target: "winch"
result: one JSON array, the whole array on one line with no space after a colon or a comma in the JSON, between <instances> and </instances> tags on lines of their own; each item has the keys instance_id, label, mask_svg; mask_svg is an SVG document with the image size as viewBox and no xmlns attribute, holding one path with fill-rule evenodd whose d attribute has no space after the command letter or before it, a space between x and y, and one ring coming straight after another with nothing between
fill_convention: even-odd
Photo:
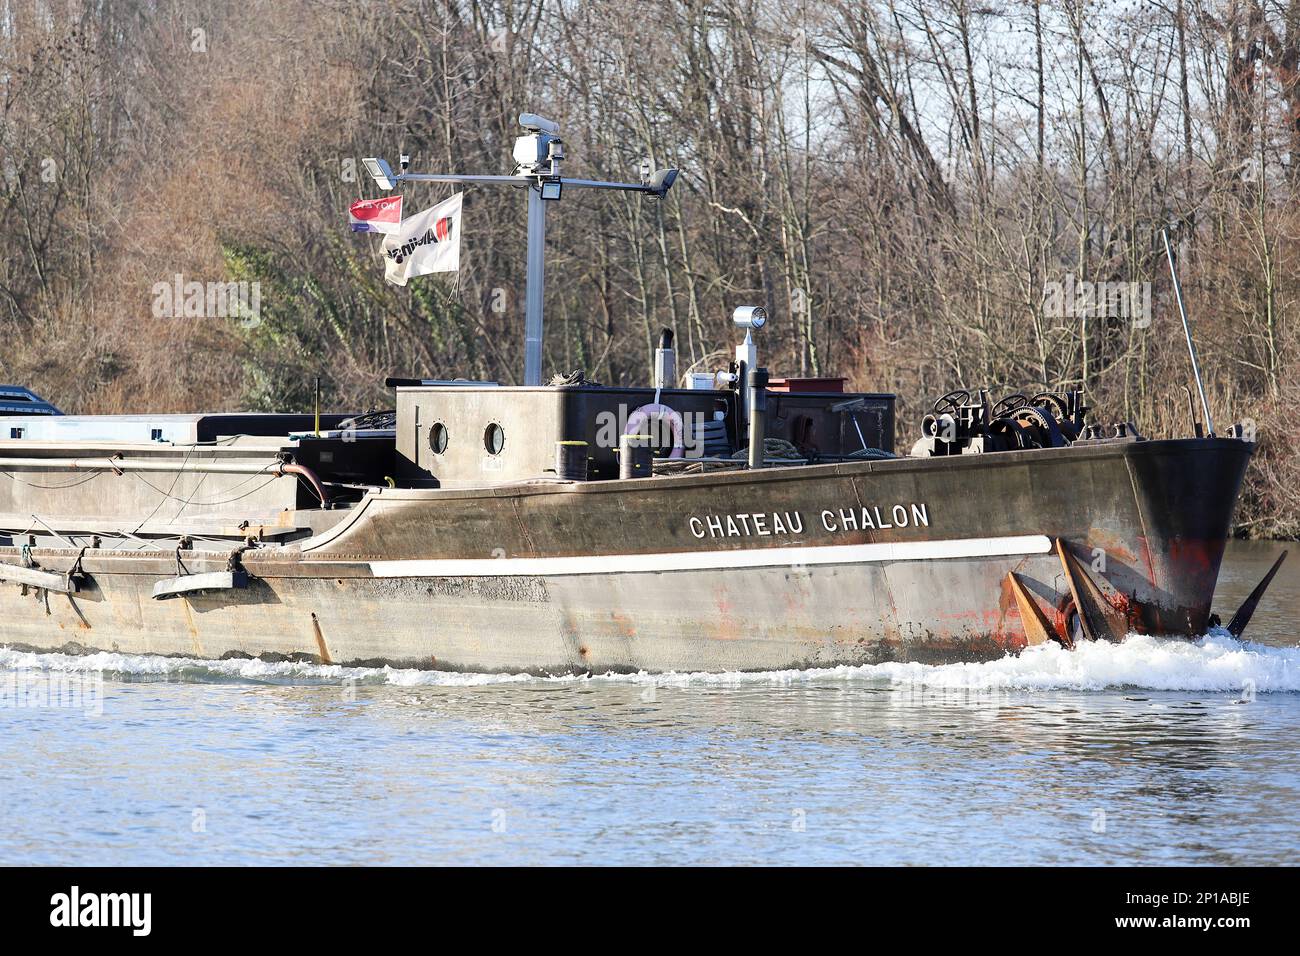
<instances>
[{"instance_id":1,"label":"winch","mask_svg":"<svg viewBox=\"0 0 1300 956\"><path fill-rule=\"evenodd\" d=\"M1130 422L1108 427L1085 424L1089 407L1084 404L1081 391L1024 393L1015 391L994 403L989 389L981 387L973 398L970 391L960 389L949 392L937 400L922 421L922 436L911 448L911 457L925 457L1062 447L1082 441L1113 440L1140 440L1141 436Z\"/></svg>"}]
</instances>

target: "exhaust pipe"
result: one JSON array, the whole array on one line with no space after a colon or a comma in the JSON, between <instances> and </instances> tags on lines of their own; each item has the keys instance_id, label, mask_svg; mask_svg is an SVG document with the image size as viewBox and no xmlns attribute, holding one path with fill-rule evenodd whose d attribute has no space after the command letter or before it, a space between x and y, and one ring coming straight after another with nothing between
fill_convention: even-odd
<instances>
[{"instance_id":1,"label":"exhaust pipe","mask_svg":"<svg viewBox=\"0 0 1300 956\"><path fill-rule=\"evenodd\" d=\"M757 368L749 371L749 438L748 461L749 468L754 469L765 467L765 438L767 407L767 386L769 382L769 374L767 368Z\"/></svg>"},{"instance_id":2,"label":"exhaust pipe","mask_svg":"<svg viewBox=\"0 0 1300 956\"><path fill-rule=\"evenodd\" d=\"M673 346L674 333L671 329L664 327L661 332L659 347L655 350L654 387L658 390L675 387L677 379L675 356L675 350Z\"/></svg>"}]
</instances>

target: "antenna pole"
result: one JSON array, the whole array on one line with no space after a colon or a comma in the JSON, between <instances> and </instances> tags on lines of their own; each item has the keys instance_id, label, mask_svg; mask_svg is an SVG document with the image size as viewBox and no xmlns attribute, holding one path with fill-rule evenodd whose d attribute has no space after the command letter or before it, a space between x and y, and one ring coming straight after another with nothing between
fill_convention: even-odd
<instances>
[{"instance_id":1,"label":"antenna pole","mask_svg":"<svg viewBox=\"0 0 1300 956\"><path fill-rule=\"evenodd\" d=\"M546 218L546 201L541 198L540 188L531 184L528 189L525 339L525 363L524 386L541 386L542 366L544 279L545 258L544 253Z\"/></svg>"},{"instance_id":2,"label":"antenna pole","mask_svg":"<svg viewBox=\"0 0 1300 956\"><path fill-rule=\"evenodd\" d=\"M526 188L528 194L525 317L525 387L542 385L546 208L548 202L560 201L564 187L642 193L662 200L679 176L676 167L650 171L647 165L640 183L562 178L559 165L565 158L564 142L558 136L559 127L556 123L531 113L521 113L518 124L527 132L516 139L512 155L517 165L513 175L474 175L447 173L414 173L406 171L409 158L403 154L400 172L396 175L384 160L376 157L363 159L367 170L381 189L389 191L406 182L507 185Z\"/></svg>"},{"instance_id":3,"label":"antenna pole","mask_svg":"<svg viewBox=\"0 0 1300 956\"><path fill-rule=\"evenodd\" d=\"M1185 307L1181 287L1167 230L1163 228L1161 233L1167 256L1177 303L1184 330L1195 380L1197 387L1209 437L1215 437L1215 431L1198 361L1197 355Z\"/></svg>"}]
</instances>

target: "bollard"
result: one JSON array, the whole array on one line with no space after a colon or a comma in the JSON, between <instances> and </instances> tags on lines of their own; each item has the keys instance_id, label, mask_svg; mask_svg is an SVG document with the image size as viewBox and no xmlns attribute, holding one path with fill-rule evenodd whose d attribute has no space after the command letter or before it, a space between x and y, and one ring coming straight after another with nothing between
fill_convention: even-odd
<instances>
[{"instance_id":1,"label":"bollard","mask_svg":"<svg viewBox=\"0 0 1300 956\"><path fill-rule=\"evenodd\" d=\"M643 478L653 475L653 452L650 435L623 435L620 440L619 457L620 479Z\"/></svg>"},{"instance_id":2,"label":"bollard","mask_svg":"<svg viewBox=\"0 0 1300 956\"><path fill-rule=\"evenodd\" d=\"M557 476L561 479L572 481L586 481L588 477L588 444L583 441L556 441L556 449L555 468Z\"/></svg>"}]
</instances>

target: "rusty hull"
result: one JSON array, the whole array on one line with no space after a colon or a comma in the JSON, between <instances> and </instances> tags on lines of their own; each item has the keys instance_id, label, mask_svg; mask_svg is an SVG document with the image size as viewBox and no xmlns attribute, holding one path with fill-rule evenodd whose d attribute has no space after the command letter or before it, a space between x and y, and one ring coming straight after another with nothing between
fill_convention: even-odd
<instances>
[{"instance_id":1,"label":"rusty hull","mask_svg":"<svg viewBox=\"0 0 1300 956\"><path fill-rule=\"evenodd\" d=\"M1135 631L1190 635L1204 632L1237 494L1252 446L1233 439L1178 439L925 459L898 459L622 481L525 483L476 490L386 489L370 494L329 529L301 543L249 550L241 556L248 588L151 600L154 583L177 572L172 553L86 551L79 593L56 593L0 580L0 636L10 646L49 651L148 653L202 658L251 657L467 670L547 673L758 670L902 660L940 662L992 659L1040 640L1044 627L1064 635L1073 600L1056 541L1097 578ZM376 574L385 562L510 560L703 553L721 566L700 570L587 570L581 573ZM1000 539L1043 535L1053 547L997 556L862 561L825 559L829 547ZM186 551L185 568L192 573L224 570L229 552ZM67 572L78 552L45 548L30 553L43 571ZM765 548L782 549L782 563L746 567L742 557ZM1042 617L1026 629L1025 600L1033 601ZM0 548L0 563L19 564L18 548ZM823 556L816 564L800 561L799 549L819 549ZM727 521L742 515L749 533L730 534ZM773 533L771 515L783 515L784 533ZM907 522L891 521L898 505Z\"/></svg>"}]
</instances>

